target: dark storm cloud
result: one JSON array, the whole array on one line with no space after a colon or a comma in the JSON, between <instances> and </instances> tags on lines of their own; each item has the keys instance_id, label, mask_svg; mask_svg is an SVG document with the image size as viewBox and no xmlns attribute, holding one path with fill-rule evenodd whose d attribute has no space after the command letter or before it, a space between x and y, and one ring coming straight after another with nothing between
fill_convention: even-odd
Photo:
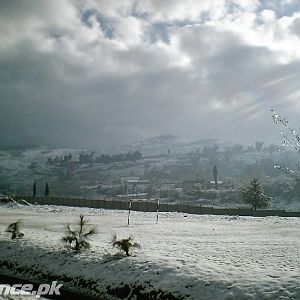
<instances>
[{"instance_id":1,"label":"dark storm cloud","mask_svg":"<svg viewBox=\"0 0 300 300\"><path fill-rule=\"evenodd\" d=\"M46 2L26 1L22 2L12 1L0 3L0 104L0 127L1 145L35 144L95 148L113 144L123 144L162 133L170 133L191 138L198 138L211 136L242 141L265 139L270 135L272 121L268 113L271 108L281 108L293 118L299 110L297 102L299 66L299 57L296 13L287 19L264 18L266 23L251 21L253 17L260 18L261 11L251 5L239 6L239 1L234 2L239 11L226 11L225 1L212 1L220 11L210 11L205 0L196 9L190 1L165 3L165 7L159 7L161 2L141 2L125 1L121 4L102 1L52 1ZM269 37L272 30L279 40L264 41L264 34ZM200 11L194 14L190 13L189 7ZM202 20L203 12L209 16L207 20ZM288 44L292 36L295 40L294 45ZM263 15L272 17L272 13L268 12Z\"/></svg>"}]
</instances>

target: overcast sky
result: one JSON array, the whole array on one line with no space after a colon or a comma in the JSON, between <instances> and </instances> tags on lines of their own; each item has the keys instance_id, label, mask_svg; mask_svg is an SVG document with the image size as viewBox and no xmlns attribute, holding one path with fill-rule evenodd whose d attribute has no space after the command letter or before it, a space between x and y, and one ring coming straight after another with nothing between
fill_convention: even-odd
<instances>
[{"instance_id":1,"label":"overcast sky","mask_svg":"<svg viewBox=\"0 0 300 300\"><path fill-rule=\"evenodd\" d=\"M190 139L214 137L232 141L252 143L256 140L267 140L279 136L279 130L272 122L270 110L275 109L287 118L297 129L300 125L300 0L200 0L196 1L190 0L88 0L84 1L50 0L46 1L30 0L22 1L10 0L0 2L0 145L37 144L70 147L101 148L108 145L120 145L162 134L171 134Z\"/></svg>"}]
</instances>

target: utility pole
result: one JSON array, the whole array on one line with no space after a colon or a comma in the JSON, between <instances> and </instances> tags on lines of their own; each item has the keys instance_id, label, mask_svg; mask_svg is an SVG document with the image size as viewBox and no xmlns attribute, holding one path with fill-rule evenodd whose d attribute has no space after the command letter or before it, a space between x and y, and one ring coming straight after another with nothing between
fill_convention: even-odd
<instances>
[{"instance_id":1,"label":"utility pole","mask_svg":"<svg viewBox=\"0 0 300 300\"><path fill-rule=\"evenodd\" d=\"M128 208L128 227L130 224L130 220L131 206L131 201L129 201Z\"/></svg>"},{"instance_id":2,"label":"utility pole","mask_svg":"<svg viewBox=\"0 0 300 300\"><path fill-rule=\"evenodd\" d=\"M130 224L130 217L131 205L131 201L129 200L128 185L128 181L126 185L127 195L128 209L128 227Z\"/></svg>"}]
</instances>

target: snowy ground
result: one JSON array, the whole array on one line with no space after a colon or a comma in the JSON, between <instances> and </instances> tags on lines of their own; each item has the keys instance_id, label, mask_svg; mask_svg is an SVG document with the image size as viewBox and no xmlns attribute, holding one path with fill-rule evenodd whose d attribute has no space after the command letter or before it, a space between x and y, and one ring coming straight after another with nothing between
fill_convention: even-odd
<instances>
[{"instance_id":1,"label":"snowy ground","mask_svg":"<svg viewBox=\"0 0 300 300\"><path fill-rule=\"evenodd\" d=\"M127 212L119 211L51 206L31 206L5 207L1 206L0 211L0 274L17 275L30 279L58 279L66 282L64 286L80 292L102 295L104 299L136 299L133 295L145 294L144 299L153 291L164 296L159 299L300 299L300 218L291 218L269 217L265 218L193 215L177 213L161 213L158 224L156 224L156 213L131 212L131 225L127 227ZM92 224L96 224L100 232L92 242L92 249L86 253L72 255L66 251L59 240L63 236L65 224L77 222L80 212L89 217ZM112 233L116 233L121 239L131 235L142 245L142 249L135 252L131 257L115 256L116 250L112 249L109 243ZM7 225L21 218L24 224L25 239L12 242L4 232Z\"/></svg>"}]
</instances>

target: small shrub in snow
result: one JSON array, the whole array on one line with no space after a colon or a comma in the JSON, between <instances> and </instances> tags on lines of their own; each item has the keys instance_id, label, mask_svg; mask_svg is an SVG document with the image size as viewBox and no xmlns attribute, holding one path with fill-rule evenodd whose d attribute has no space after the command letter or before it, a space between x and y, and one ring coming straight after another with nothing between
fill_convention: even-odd
<instances>
[{"instance_id":1,"label":"small shrub in snow","mask_svg":"<svg viewBox=\"0 0 300 300\"><path fill-rule=\"evenodd\" d=\"M111 242L114 248L115 247L116 247L125 252L127 256L130 256L129 251L133 248L141 248L141 245L138 243L133 241L132 237L130 237L127 239L125 239L117 240L117 236L118 235L114 234Z\"/></svg>"},{"instance_id":2,"label":"small shrub in snow","mask_svg":"<svg viewBox=\"0 0 300 300\"><path fill-rule=\"evenodd\" d=\"M97 234L97 229L94 227L91 228L88 223L88 219L87 221L82 214L80 217L78 224L78 228L74 230L71 229L70 225L71 224L67 225L67 230L66 235L62 238L63 242L67 243L72 249L76 251L89 249L91 245L89 241L93 236Z\"/></svg>"},{"instance_id":3,"label":"small shrub in snow","mask_svg":"<svg viewBox=\"0 0 300 300\"><path fill-rule=\"evenodd\" d=\"M19 221L12 223L7 227L6 232L11 233L11 239L22 238L24 235L25 234L20 231L22 224L21 220L17 220Z\"/></svg>"}]
</instances>

